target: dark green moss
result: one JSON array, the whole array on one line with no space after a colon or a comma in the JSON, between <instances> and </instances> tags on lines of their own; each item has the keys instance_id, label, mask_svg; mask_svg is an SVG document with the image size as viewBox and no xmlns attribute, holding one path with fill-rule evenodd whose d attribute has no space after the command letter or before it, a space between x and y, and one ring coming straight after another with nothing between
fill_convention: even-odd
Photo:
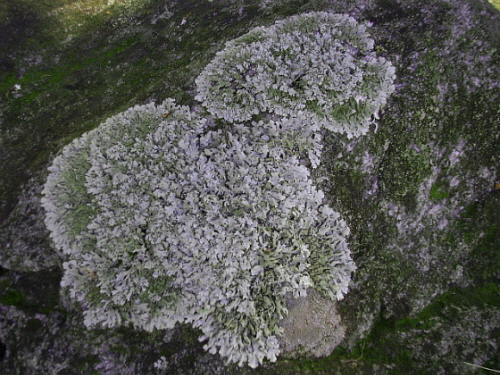
<instances>
[{"instance_id":1,"label":"dark green moss","mask_svg":"<svg viewBox=\"0 0 500 375\"><path fill-rule=\"evenodd\" d=\"M434 300L430 305L425 308L414 318L404 318L395 322L392 328L396 328L401 331L408 331L411 329L418 329L423 330L431 328L440 322L440 319L444 318L451 321L455 318L459 318L462 308L470 308L474 306L483 309L487 306L491 306L500 308L500 285L493 283L485 283L476 287L462 288L452 288L448 291ZM455 317L454 313L458 314Z\"/></svg>"},{"instance_id":2,"label":"dark green moss","mask_svg":"<svg viewBox=\"0 0 500 375\"><path fill-rule=\"evenodd\" d=\"M15 306L20 310L30 314L40 313L43 314L49 314L56 311L64 317L67 312L59 306L59 283L61 275L58 271L42 271L25 274L18 274L15 281L10 281L7 279L0 281L0 304L8 306Z\"/></svg>"},{"instance_id":3,"label":"dark green moss","mask_svg":"<svg viewBox=\"0 0 500 375\"><path fill-rule=\"evenodd\" d=\"M100 362L98 355L85 355L87 356L75 357L71 358L68 368L59 372L62 375L86 374L97 375L101 374L93 368Z\"/></svg>"},{"instance_id":4,"label":"dark green moss","mask_svg":"<svg viewBox=\"0 0 500 375\"><path fill-rule=\"evenodd\" d=\"M462 289L454 288L437 298L414 318L386 319L381 314L367 337L357 343L355 347L349 351L345 349L339 348L328 358L308 363L308 367L315 370L330 366L334 363L349 361L378 364L386 367L387 374L433 374L432 370L426 370L408 346L408 340L404 337L411 337L420 334L417 332L433 332L424 340L429 340L429 350L433 351L437 350L435 345L439 345L440 339L437 329L432 329L445 324L454 324L455 319L461 319L463 311L474 306L483 309L489 306L500 307L500 289L498 284L488 283L480 286Z\"/></svg>"},{"instance_id":5,"label":"dark green moss","mask_svg":"<svg viewBox=\"0 0 500 375\"><path fill-rule=\"evenodd\" d=\"M11 306L21 306L21 307L26 305L26 300L24 296L22 294L15 290L8 290L3 292L0 296L0 303L4 305Z\"/></svg>"},{"instance_id":6,"label":"dark green moss","mask_svg":"<svg viewBox=\"0 0 500 375\"><path fill-rule=\"evenodd\" d=\"M381 178L384 188L391 192L391 196L398 201L404 203L409 207L414 207L417 203L412 201L419 192L420 185L424 178L428 177L431 171L429 157L425 153L399 146L395 146L389 148L387 157L382 165L383 171Z\"/></svg>"},{"instance_id":7,"label":"dark green moss","mask_svg":"<svg viewBox=\"0 0 500 375\"><path fill-rule=\"evenodd\" d=\"M475 280L481 280L485 282L500 282L500 248L500 191L496 190L492 190L485 193L474 202L465 208L459 220L457 220L456 231L462 234L462 239L472 247L468 264L467 271L471 278Z\"/></svg>"}]
</instances>

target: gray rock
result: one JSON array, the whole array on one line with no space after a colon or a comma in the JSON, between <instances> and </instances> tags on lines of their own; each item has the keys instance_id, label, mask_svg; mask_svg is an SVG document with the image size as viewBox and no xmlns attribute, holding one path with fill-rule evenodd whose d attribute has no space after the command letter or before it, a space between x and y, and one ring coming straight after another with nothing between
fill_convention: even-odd
<instances>
[{"instance_id":1,"label":"gray rock","mask_svg":"<svg viewBox=\"0 0 500 375\"><path fill-rule=\"evenodd\" d=\"M332 353L333 349L344 339L345 333L345 327L342 325L341 318L337 310L336 304L330 300L323 297L312 289L310 289L307 296L295 299L289 298L287 303L289 312L287 316L282 320L280 324L283 328L283 335L280 339L280 346L284 357L297 358L304 356L325 357Z\"/></svg>"},{"instance_id":2,"label":"gray rock","mask_svg":"<svg viewBox=\"0 0 500 375\"><path fill-rule=\"evenodd\" d=\"M397 70L396 89L375 127L365 137L354 141L325 134L324 166L315 177L335 210L341 212L351 228L350 246L358 268L349 292L336 308L342 322L324 321L333 330L324 335L339 339L341 326L345 328L344 338L330 356L313 360L301 356L261 366L254 374L477 374L477 365L499 370L500 257L499 131L500 95L500 13L485 0L435 0L239 1L185 2L180 1L141 1L142 6L122 12L118 1L114 8L88 9L81 11L28 1L9 2L0 17L3 36L0 41L0 233L1 239L0 302L0 372L7 374L121 374L252 374L251 369L224 367L220 359L205 352L197 339L199 332L181 325L164 341L165 332L146 333L131 328L86 331L80 312L58 299L58 279L54 255L50 250L38 207L27 203L37 195L47 166L61 147L111 116L131 106L174 96L178 103L193 106L194 79L226 42L247 32L250 28L305 11L322 10L349 14L361 22L367 22L378 53L393 63ZM311 308L326 312L325 305L304 301L290 317ZM305 325L299 339L304 343L315 325ZM318 347L313 333L307 343L312 354ZM321 346L321 353L329 352L328 346ZM297 342L283 345L297 348Z\"/></svg>"}]
</instances>

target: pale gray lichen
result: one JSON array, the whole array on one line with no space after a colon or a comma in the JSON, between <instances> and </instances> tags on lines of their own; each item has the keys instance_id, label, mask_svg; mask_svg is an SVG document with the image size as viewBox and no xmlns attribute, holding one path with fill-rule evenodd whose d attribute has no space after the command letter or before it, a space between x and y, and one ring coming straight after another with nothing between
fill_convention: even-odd
<instances>
[{"instance_id":1,"label":"pale gray lichen","mask_svg":"<svg viewBox=\"0 0 500 375\"><path fill-rule=\"evenodd\" d=\"M71 297L83 304L86 326L100 325L109 327L129 323L146 330L171 328L178 322L187 322L201 329L207 341L206 348L232 361L255 366L265 358L274 360L279 352L276 336L282 333L278 323L286 313L285 294L305 295L308 287L315 287L333 299L340 299L346 291L354 267L346 243L348 228L340 216L324 203L324 194L312 185L308 170L291 150L281 145L292 120L285 120L281 126L273 121L246 126L235 123L230 132L206 130L205 122L186 107L176 106L170 99L158 106L153 104L135 107L108 120L98 128L70 144L54 162L44 190L43 203L47 211L46 223L56 246L65 259L62 285L68 288Z\"/></svg>"},{"instance_id":2,"label":"pale gray lichen","mask_svg":"<svg viewBox=\"0 0 500 375\"><path fill-rule=\"evenodd\" d=\"M291 18L267 29L258 27L255 32L263 43L267 37L274 43L274 32L282 33L287 44L279 51L289 51L294 39L303 55L323 52L332 58L345 54L337 72L332 64L328 79L292 94L273 108L273 116L251 122L248 114L256 111L227 109L236 116L210 109L212 113L233 122L228 126L212 130L209 119L169 99L160 104L137 106L113 117L68 145L54 161L44 188L42 203L47 212L45 221L56 248L64 260L63 284L73 299L82 304L86 326L112 327L127 324L146 330L171 328L178 322L190 323L202 331L206 350L219 354L228 361L255 367L265 359L274 361L279 353L278 337L283 332L278 323L287 313L285 295L304 296L311 287L332 300L341 299L348 289L351 274L355 269L346 240L350 230L338 213L328 206L322 191L314 186L308 166L315 168L321 160L321 128L325 127L352 136L366 132L370 115L382 105L391 89L392 79L382 80L393 72L391 66L371 53L372 43L351 17L315 13ZM252 98L247 104L265 111L270 109L265 94ZM334 116L333 100L353 114L351 120ZM332 44L327 39L344 35L349 29L350 45L340 42ZM349 89L357 94L355 106L341 92ZM222 70L233 71L235 61L228 60ZM276 72L277 81L282 80L287 68ZM299 75L311 79L315 68ZM375 73L366 75L373 59ZM363 62L357 65L353 60L359 53ZM291 113L293 99L299 109ZM340 85L335 96L332 90L334 84ZM302 65L312 62L296 58ZM287 85L281 81L277 92ZM340 78L352 73L353 79ZM370 94L377 89L385 93ZM215 107L221 104L213 97ZM252 32L243 39L252 38Z\"/></svg>"},{"instance_id":3,"label":"pale gray lichen","mask_svg":"<svg viewBox=\"0 0 500 375\"><path fill-rule=\"evenodd\" d=\"M261 113L270 113L282 116L292 117L299 111L307 112L311 122L338 133L344 133L350 138L365 134L380 108L385 105L388 97L394 90L395 69L385 58L376 56L373 42L363 25L359 25L351 16L323 12L315 12L287 18L268 27L256 27L246 34L227 43L224 49L218 53L196 80L199 93L196 97L212 114L228 121L246 121Z\"/></svg>"}]
</instances>

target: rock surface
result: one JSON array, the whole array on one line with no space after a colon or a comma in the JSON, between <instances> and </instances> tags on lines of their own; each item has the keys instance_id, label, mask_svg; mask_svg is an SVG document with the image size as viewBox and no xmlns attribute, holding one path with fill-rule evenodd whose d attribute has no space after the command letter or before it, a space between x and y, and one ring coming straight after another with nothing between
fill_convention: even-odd
<instances>
[{"instance_id":1,"label":"rock surface","mask_svg":"<svg viewBox=\"0 0 500 375\"><path fill-rule=\"evenodd\" d=\"M0 9L0 55L0 221L0 372L19 374L47 373L64 374L333 374L480 374L479 366L499 370L500 282L500 14L487 0L374 0L338 1L274 0L237 1L221 0L189 2L159 0L78 2L59 0L48 5L34 0L18 0ZM59 295L60 267L41 221L43 214L37 200L49 164L61 147L112 115L134 105L172 97L179 103L193 106L194 79L225 43L258 25L269 24L284 17L312 10L345 13L368 25L378 53L393 63L397 71L396 89L373 130L356 141L325 133L324 161L315 175L331 204L347 220L351 229L350 246L358 268L349 293L336 307L343 326L337 326L334 312L320 327L329 334L337 330L333 343L344 337L332 354L325 348L319 360L301 356L253 369L223 366L220 359L205 352L197 339L199 333L186 325L150 334L129 328L85 330L80 312ZM301 340L310 337L312 351L318 349L307 325ZM296 311L300 316L311 302L304 302ZM323 312L327 305L315 304Z\"/></svg>"},{"instance_id":2,"label":"rock surface","mask_svg":"<svg viewBox=\"0 0 500 375\"><path fill-rule=\"evenodd\" d=\"M302 297L295 299L290 299L287 304L289 311L288 315L281 321L281 325L284 329L282 338L280 340L280 347L284 357L298 358L302 355L318 357L324 357L330 355L337 345L341 343L345 335L345 327L342 325L341 318L336 309L336 304L322 296L313 290L309 290L307 297Z\"/></svg>"}]
</instances>

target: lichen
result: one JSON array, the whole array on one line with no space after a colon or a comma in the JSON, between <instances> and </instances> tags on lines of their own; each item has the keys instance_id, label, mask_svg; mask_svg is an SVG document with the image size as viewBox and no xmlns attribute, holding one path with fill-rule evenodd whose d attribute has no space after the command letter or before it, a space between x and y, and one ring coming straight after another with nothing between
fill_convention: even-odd
<instances>
[{"instance_id":1,"label":"lichen","mask_svg":"<svg viewBox=\"0 0 500 375\"><path fill-rule=\"evenodd\" d=\"M219 52L196 80L199 93L196 98L202 102L212 114L228 121L246 121L261 113L271 113L279 116L294 117L299 110L305 112L313 124L340 133L344 133L350 138L365 134L394 89L393 82L395 71L393 65L382 57L377 57L374 51L374 42L369 36L364 25L360 25L351 17L344 15L316 12L288 18L269 27L259 27L240 37L227 43L225 49Z\"/></svg>"},{"instance_id":2,"label":"lichen","mask_svg":"<svg viewBox=\"0 0 500 375\"><path fill-rule=\"evenodd\" d=\"M278 323L287 313L285 295L304 296L310 286L332 300L341 299L347 291L351 273L355 270L346 241L349 231L345 222L324 200L324 193L313 185L308 167L317 168L321 160L321 127L353 137L367 131L367 126L392 90L393 68L388 62L367 51L373 43L351 17L312 13L295 17L270 27L271 33L260 27L250 34L263 32L269 41L276 30L286 36L291 33L299 37L310 20L315 20L314 38L296 41L308 52L333 49L341 64L329 67L336 81L350 73L354 81L339 88L354 87L363 108L353 104L348 111L356 116L325 116L319 121L318 112L302 106L300 96L285 101L290 109L294 99L301 111L273 110L273 116L254 121L247 117L229 117L211 110L212 114L233 124L210 129L214 121L168 99L162 103L134 107L113 117L64 148L51 167L42 202L47 212L45 221L55 245L64 260L63 286L67 288L71 297L83 305L85 325L111 327L129 324L147 330L171 328L177 323L186 322L201 330L205 348L214 354L218 353L228 361L255 367L266 358L274 362L279 352L277 337L283 332ZM347 48L339 38L336 48L326 43L337 23L349 33L357 31ZM307 95L310 100L324 104L333 84L320 81ZM362 69L357 69L353 61L358 55L351 48L363 50ZM246 105L265 107L266 98L257 96ZM341 93L330 98L342 108L347 103ZM235 62L228 60L223 71L235 69ZM291 49L291 44L284 42L283 51ZM262 60L257 67L275 62ZM279 61L286 71L288 62ZM204 105L211 108L205 97Z\"/></svg>"},{"instance_id":3,"label":"lichen","mask_svg":"<svg viewBox=\"0 0 500 375\"><path fill-rule=\"evenodd\" d=\"M188 322L201 329L208 340L206 348L231 360L256 366L265 356L273 361L278 351L275 336L281 333L277 323L286 313L284 294L303 295L311 285L335 300L343 297L353 268L345 242L348 229L337 213L323 203L323 193L312 186L308 171L291 152L281 147L282 132L269 129L289 129L272 122L250 126L234 125L233 132L207 131L205 123L186 107L178 107L171 100L160 104L135 107L113 118L68 146L54 162L44 190L43 204L48 212L46 222L54 242L65 259L62 285L67 287L72 297L86 306L84 313L86 326L104 325L109 327L129 323L146 330L171 328L178 322Z\"/></svg>"},{"instance_id":4,"label":"lichen","mask_svg":"<svg viewBox=\"0 0 500 375\"><path fill-rule=\"evenodd\" d=\"M497 285L499 274L499 195L494 183L499 180L498 143L499 80L498 25L500 13L484 1L465 0L439 1L362 0L314 1L299 0L186 2L154 0L151 7L115 23L115 11L70 21L40 11L69 1L42 2L34 0L9 1L1 16L5 38L1 38L0 81L1 160L0 165L0 237L14 245L7 249L1 243L2 261L0 283L9 280L0 297L17 290L30 305L0 306L0 373L170 374L332 374L462 374L482 372L464 362L499 370L498 307L487 306L498 295ZM68 303L64 292L59 300L59 276L49 281L38 277L26 279L30 269L54 266L45 260L58 257L50 248L38 246L49 242L36 208L40 184L53 155L73 139L134 104L174 97L178 103L193 106L194 79L224 42L247 32L250 28L311 9L347 13L367 25L377 53L392 61L398 71L397 88L377 122L377 131L346 142L344 137L322 133L321 163L310 173L333 209L342 213L350 228L349 246L358 268L347 296L337 304L347 335L330 357L283 360L253 370L224 365L220 358L204 351L197 339L201 332L181 323L173 329L148 332L126 327L86 330L78 305ZM410 242L398 231L423 209L430 212L420 220L426 228L418 232L409 227ZM50 284L53 294L40 293L40 299L32 300L31 289ZM421 253L431 260L428 271L419 270ZM67 311L64 315L46 313L60 302ZM152 364L164 355L167 368L155 371ZM416 159L405 156L412 144L421 149ZM83 7L97 1L83 0L69 5ZM387 215L387 203L399 215ZM439 196L433 196L432 186L439 186ZM179 24L193 9L184 26ZM395 163L387 159L401 155Z\"/></svg>"}]
</instances>

